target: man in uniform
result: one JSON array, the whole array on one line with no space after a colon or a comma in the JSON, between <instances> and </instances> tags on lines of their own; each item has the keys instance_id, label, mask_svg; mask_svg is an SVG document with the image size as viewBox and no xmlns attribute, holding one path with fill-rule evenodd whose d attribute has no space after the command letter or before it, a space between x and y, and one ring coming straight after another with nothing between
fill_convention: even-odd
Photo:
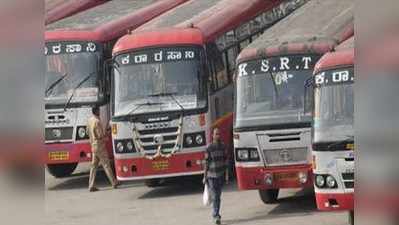
<instances>
[{"instance_id":1,"label":"man in uniform","mask_svg":"<svg viewBox=\"0 0 399 225\"><path fill-rule=\"evenodd\" d=\"M218 128L214 128L213 133L213 141L208 147L205 154L205 167L204 178L203 182L208 184L211 195L213 212L212 211L212 216L214 220L215 224L221 224L220 208L222 188L224 183L225 172L227 164L227 155L225 151L225 146L222 142L220 135L220 131Z\"/></svg>"},{"instance_id":2,"label":"man in uniform","mask_svg":"<svg viewBox=\"0 0 399 225\"><path fill-rule=\"evenodd\" d=\"M116 180L113 174L110 163L108 154L105 145L105 141L106 135L104 134L100 119L100 114L99 107L95 106L92 110L93 115L89 118L87 126L88 133L90 141L92 152L92 160L90 173L89 184L89 191L92 192L99 190L94 186L96 174L97 169L100 164L102 165L109 180L113 188L117 188L119 184Z\"/></svg>"}]
</instances>

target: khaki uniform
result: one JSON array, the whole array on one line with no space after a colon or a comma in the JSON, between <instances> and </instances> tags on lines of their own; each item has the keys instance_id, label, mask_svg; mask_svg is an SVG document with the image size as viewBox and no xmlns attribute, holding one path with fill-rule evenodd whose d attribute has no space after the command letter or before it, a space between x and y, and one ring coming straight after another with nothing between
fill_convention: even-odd
<instances>
[{"instance_id":1,"label":"khaki uniform","mask_svg":"<svg viewBox=\"0 0 399 225\"><path fill-rule=\"evenodd\" d=\"M92 160L90 173L89 184L89 189L94 187L95 180L97 169L100 164L102 165L109 180L113 187L116 183L111 167L109 157L105 145L105 135L99 119L99 118L93 115L88 121L87 128L88 133L92 151Z\"/></svg>"}]
</instances>

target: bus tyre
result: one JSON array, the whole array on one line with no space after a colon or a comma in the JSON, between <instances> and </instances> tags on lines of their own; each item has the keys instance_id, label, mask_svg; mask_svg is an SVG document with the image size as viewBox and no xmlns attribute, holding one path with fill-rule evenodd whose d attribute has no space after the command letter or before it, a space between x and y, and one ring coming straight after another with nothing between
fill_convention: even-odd
<instances>
[{"instance_id":1,"label":"bus tyre","mask_svg":"<svg viewBox=\"0 0 399 225\"><path fill-rule=\"evenodd\" d=\"M147 179L149 180L145 180L145 185L148 187L156 187L161 186L161 179Z\"/></svg>"},{"instance_id":2,"label":"bus tyre","mask_svg":"<svg viewBox=\"0 0 399 225\"><path fill-rule=\"evenodd\" d=\"M269 204L277 202L278 195L279 193L279 189L269 189L265 190L259 190L259 194L261 199L265 204Z\"/></svg>"},{"instance_id":3,"label":"bus tyre","mask_svg":"<svg viewBox=\"0 0 399 225\"><path fill-rule=\"evenodd\" d=\"M61 178L70 176L74 171L76 168L78 164L79 163L69 163L65 164L48 164L47 167L49 173L53 176L57 178Z\"/></svg>"},{"instance_id":4,"label":"bus tyre","mask_svg":"<svg viewBox=\"0 0 399 225\"><path fill-rule=\"evenodd\" d=\"M350 225L354 225L354 211L352 210L353 211L349 211L348 216L348 221Z\"/></svg>"}]
</instances>

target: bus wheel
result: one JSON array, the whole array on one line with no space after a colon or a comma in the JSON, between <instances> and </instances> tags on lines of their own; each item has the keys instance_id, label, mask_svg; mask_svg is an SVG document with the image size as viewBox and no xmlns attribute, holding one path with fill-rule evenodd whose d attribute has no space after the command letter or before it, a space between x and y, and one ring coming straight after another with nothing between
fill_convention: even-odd
<instances>
[{"instance_id":1,"label":"bus wheel","mask_svg":"<svg viewBox=\"0 0 399 225\"><path fill-rule=\"evenodd\" d=\"M145 180L145 185L148 187L157 187L162 185L162 180L160 179L147 179L149 180Z\"/></svg>"},{"instance_id":2,"label":"bus wheel","mask_svg":"<svg viewBox=\"0 0 399 225\"><path fill-rule=\"evenodd\" d=\"M265 204L269 204L277 202L278 195L279 193L279 189L269 189L265 190L259 190L259 194L261 199Z\"/></svg>"},{"instance_id":3,"label":"bus wheel","mask_svg":"<svg viewBox=\"0 0 399 225\"><path fill-rule=\"evenodd\" d=\"M348 216L348 221L350 225L354 225L354 211L352 210L353 211L349 211Z\"/></svg>"},{"instance_id":4,"label":"bus wheel","mask_svg":"<svg viewBox=\"0 0 399 225\"><path fill-rule=\"evenodd\" d=\"M78 164L79 163L69 163L65 164L48 164L47 167L49 173L53 176L57 178L61 178L70 176L74 171L76 168Z\"/></svg>"}]
</instances>

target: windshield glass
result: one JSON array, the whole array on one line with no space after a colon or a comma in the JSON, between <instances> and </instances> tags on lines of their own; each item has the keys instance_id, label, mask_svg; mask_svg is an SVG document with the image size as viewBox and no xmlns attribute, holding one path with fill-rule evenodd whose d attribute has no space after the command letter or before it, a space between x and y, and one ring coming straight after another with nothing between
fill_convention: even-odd
<instances>
[{"instance_id":1,"label":"windshield glass","mask_svg":"<svg viewBox=\"0 0 399 225\"><path fill-rule=\"evenodd\" d=\"M267 60L255 61L251 63L242 64L238 67L240 73L237 79L236 92L237 97L236 102L236 112L235 127L247 127L265 125L285 124L290 123L307 122L311 122L311 113L304 115L305 91L305 81L312 77L313 59L315 63L318 60L309 57L309 61L304 61L298 56L297 58L293 57L286 57L284 67L286 70L279 70L276 68L281 68L281 58ZM311 92L307 92L307 100L311 97ZM306 101L308 107L310 107L309 101ZM295 70L290 69L294 66ZM266 64L268 69L266 71Z\"/></svg>"},{"instance_id":2,"label":"windshield glass","mask_svg":"<svg viewBox=\"0 0 399 225\"><path fill-rule=\"evenodd\" d=\"M353 141L354 131L354 103L353 80L353 68L349 69L342 69L325 72L316 76L319 81L316 81L316 87L314 93L314 142L327 142L344 141L346 140Z\"/></svg>"},{"instance_id":3,"label":"windshield glass","mask_svg":"<svg viewBox=\"0 0 399 225\"><path fill-rule=\"evenodd\" d=\"M100 64L101 56L99 52L85 52L69 53L60 51L59 54L49 54L47 51L46 60L45 87L45 99L47 104L65 104L73 93L73 97L70 101L74 103L81 102L94 102L99 100L99 72L101 67ZM77 86L78 88L74 90Z\"/></svg>"},{"instance_id":4,"label":"windshield glass","mask_svg":"<svg viewBox=\"0 0 399 225\"><path fill-rule=\"evenodd\" d=\"M168 48L152 49L121 55L116 58L119 68L115 69L114 90L114 112L115 116L122 116L130 114L139 114L147 112L172 111L179 110L188 110L206 107L206 85L200 60L199 48L189 47L182 47L180 48Z\"/></svg>"}]
</instances>

